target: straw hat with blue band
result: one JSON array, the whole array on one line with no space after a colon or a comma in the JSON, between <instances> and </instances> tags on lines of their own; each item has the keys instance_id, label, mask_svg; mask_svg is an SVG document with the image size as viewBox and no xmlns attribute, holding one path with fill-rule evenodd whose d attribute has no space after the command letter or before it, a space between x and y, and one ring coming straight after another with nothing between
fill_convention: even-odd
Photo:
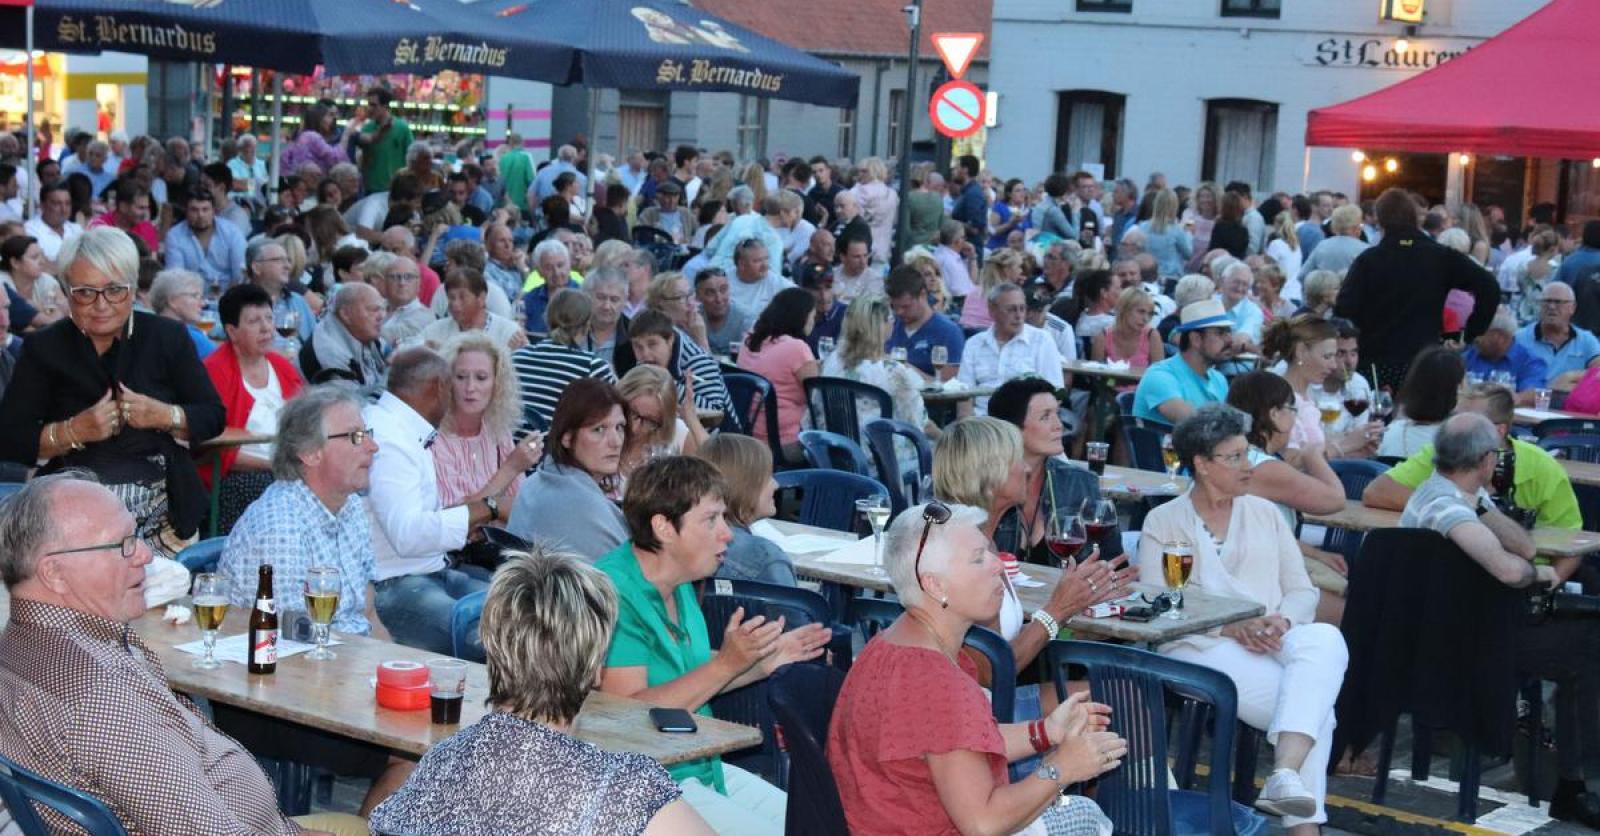
<instances>
[{"instance_id":1,"label":"straw hat with blue band","mask_svg":"<svg viewBox=\"0 0 1600 836\"><path fill-rule=\"evenodd\" d=\"M1206 299L1186 305L1180 313L1180 323L1173 332L1184 332L1212 328L1224 328L1232 330L1233 322L1228 317L1221 301L1214 299Z\"/></svg>"}]
</instances>

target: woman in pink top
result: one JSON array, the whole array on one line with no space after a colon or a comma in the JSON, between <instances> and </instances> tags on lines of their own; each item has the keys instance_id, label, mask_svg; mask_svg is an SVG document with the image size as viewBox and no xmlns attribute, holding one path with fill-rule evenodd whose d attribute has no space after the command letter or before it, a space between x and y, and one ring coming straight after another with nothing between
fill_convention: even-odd
<instances>
[{"instance_id":1,"label":"woman in pink top","mask_svg":"<svg viewBox=\"0 0 1600 836\"><path fill-rule=\"evenodd\" d=\"M787 288L777 294L759 316L738 356L737 365L741 368L759 374L772 383L777 407L779 434L786 458L791 462L804 461L797 439L806 410L803 381L818 374L818 363L805 339L813 326L816 303L810 291L798 288ZM767 438L764 414L755 421L754 436L764 442Z\"/></svg>"},{"instance_id":2,"label":"woman in pink top","mask_svg":"<svg viewBox=\"0 0 1600 836\"><path fill-rule=\"evenodd\" d=\"M1111 327L1093 338L1091 346L1091 359L1098 361L1126 361L1131 370L1141 370L1164 358L1165 347L1157 330L1150 325L1154 311L1154 301L1150 294L1141 287L1135 286L1122 291L1115 305L1115 319ZM1137 384L1117 386L1117 391L1132 391Z\"/></svg>"},{"instance_id":3,"label":"woman in pink top","mask_svg":"<svg viewBox=\"0 0 1600 836\"><path fill-rule=\"evenodd\" d=\"M509 510L527 470L538 463L543 453L543 433L533 433L519 445L512 434L522 420L520 389L506 349L481 331L459 334L444 345L441 353L452 368L447 410L430 449L434 459L440 499L447 507L490 496L496 497Z\"/></svg>"},{"instance_id":4,"label":"woman in pink top","mask_svg":"<svg viewBox=\"0 0 1600 836\"><path fill-rule=\"evenodd\" d=\"M1005 249L992 253L987 258L980 274L978 288L965 297L959 322L965 328L987 328L993 325L993 320L989 313L987 295L992 288L1004 282L1009 282L1021 286L1024 282L1022 256L1014 250Z\"/></svg>"}]
</instances>

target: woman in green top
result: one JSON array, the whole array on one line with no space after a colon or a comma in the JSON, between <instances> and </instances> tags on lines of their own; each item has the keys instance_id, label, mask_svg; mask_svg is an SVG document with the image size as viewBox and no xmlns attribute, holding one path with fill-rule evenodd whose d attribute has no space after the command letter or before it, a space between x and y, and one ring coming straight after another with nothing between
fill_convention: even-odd
<instances>
[{"instance_id":1,"label":"woman in green top","mask_svg":"<svg viewBox=\"0 0 1600 836\"><path fill-rule=\"evenodd\" d=\"M595 566L610 577L618 591L619 611L600 690L668 707L677 707L710 717L709 702L714 696L764 679L781 665L818 658L832 635L827 626L816 624L785 631L782 619L770 623L760 616L744 619L740 609L729 619L719 650L712 652L708 632L692 584L715 574L732 536L725 518L725 484L713 465L693 457L669 456L650 461L631 476L622 508L632 538L598 560ZM786 795L754 774L710 758L675 765L669 771L683 790L685 799L717 832L751 834L784 832Z\"/></svg>"}]
</instances>

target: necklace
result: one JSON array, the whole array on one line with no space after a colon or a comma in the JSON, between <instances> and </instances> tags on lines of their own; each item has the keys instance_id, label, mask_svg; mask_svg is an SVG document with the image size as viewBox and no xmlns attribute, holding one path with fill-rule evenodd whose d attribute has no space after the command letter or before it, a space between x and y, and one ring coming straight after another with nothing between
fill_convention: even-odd
<instances>
[{"instance_id":1,"label":"necklace","mask_svg":"<svg viewBox=\"0 0 1600 836\"><path fill-rule=\"evenodd\" d=\"M929 634L939 652L953 664L958 664L956 653L946 650L937 631L931 624L927 623L926 616L913 609L907 609L907 613L913 621Z\"/></svg>"}]
</instances>

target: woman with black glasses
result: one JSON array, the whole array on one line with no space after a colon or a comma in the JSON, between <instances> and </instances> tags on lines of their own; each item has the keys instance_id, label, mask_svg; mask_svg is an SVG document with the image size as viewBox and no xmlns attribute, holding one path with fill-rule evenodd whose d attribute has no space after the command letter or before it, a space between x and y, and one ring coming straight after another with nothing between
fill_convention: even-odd
<instances>
[{"instance_id":1,"label":"woman with black glasses","mask_svg":"<svg viewBox=\"0 0 1600 836\"><path fill-rule=\"evenodd\" d=\"M66 242L58 256L68 302L68 317L32 335L0 406L0 458L30 466L43 462L42 473L75 466L95 473L123 501L137 520L137 532L159 555L172 556L197 534L207 498L191 455L177 441L195 446L222 432L225 411L182 323L132 309L139 265L137 248L127 234L113 227L96 227Z\"/></svg>"},{"instance_id":2,"label":"woman with black glasses","mask_svg":"<svg viewBox=\"0 0 1600 836\"><path fill-rule=\"evenodd\" d=\"M1093 801L1073 795L1060 804L1063 788L1118 768L1128 744L1108 729L1110 707L1089 702L1084 694L1073 695L1043 719L999 725L994 719L973 662L960 651L970 627L995 620L1005 593L1004 570L983 529L987 514L977 507L933 502L904 511L887 530L884 553L892 584L906 612L872 639L854 662L838 695L825 748L851 832L891 834L952 833L1111 834L1111 825ZM1037 756L1041 762L1031 777L1009 783L1006 764Z\"/></svg>"}]
</instances>

